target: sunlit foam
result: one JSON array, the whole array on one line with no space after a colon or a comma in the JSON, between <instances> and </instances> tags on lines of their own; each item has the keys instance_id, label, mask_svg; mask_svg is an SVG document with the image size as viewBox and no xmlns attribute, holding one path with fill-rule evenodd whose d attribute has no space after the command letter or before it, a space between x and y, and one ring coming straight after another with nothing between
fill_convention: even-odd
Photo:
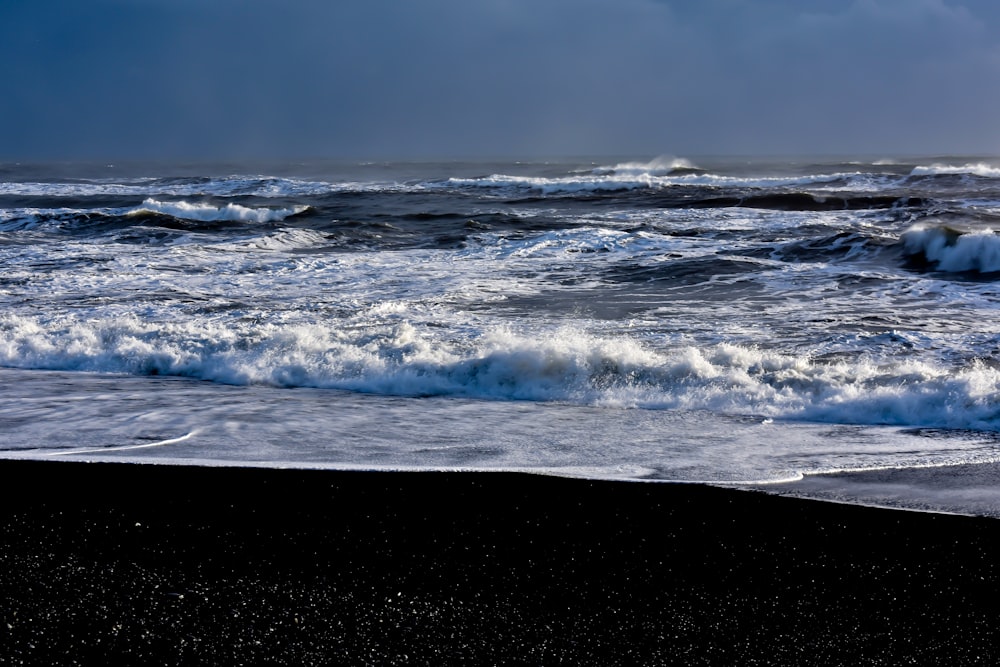
<instances>
[{"instance_id":1,"label":"sunlit foam","mask_svg":"<svg viewBox=\"0 0 1000 667\"><path fill-rule=\"evenodd\" d=\"M986 163L968 163L961 165L955 165L936 163L928 166L917 166L912 170L911 175L918 176L949 175L971 175L989 178L995 178L1000 177L1000 168Z\"/></svg>"},{"instance_id":2,"label":"sunlit foam","mask_svg":"<svg viewBox=\"0 0 1000 667\"><path fill-rule=\"evenodd\" d=\"M197 319L179 323L155 323L128 316L116 320L89 321L66 317L45 321L25 316L0 316L0 364L10 367L185 376L231 384L329 388L403 396L457 396L508 400L559 401L588 405L694 410L840 423L914 425L995 430L1000 428L1000 370L977 361L956 367L903 359L883 364L863 357L830 362L729 344L654 349L625 335L599 336L563 327L540 334L495 328L463 340L440 340L431 331L405 323L340 328L334 323L303 325Z\"/></svg>"},{"instance_id":3,"label":"sunlit foam","mask_svg":"<svg viewBox=\"0 0 1000 667\"><path fill-rule=\"evenodd\" d=\"M905 254L931 262L937 270L952 272L978 272L987 273L1000 271L1000 237L991 230L979 230L966 232L942 225L917 225L902 233L901 239Z\"/></svg>"},{"instance_id":4,"label":"sunlit foam","mask_svg":"<svg viewBox=\"0 0 1000 667\"><path fill-rule=\"evenodd\" d=\"M208 204L183 201L163 202L153 199L146 199L142 205L128 212L128 215L139 215L151 213L162 214L181 219L205 222L214 221L226 221L260 223L280 221L308 210L308 206L275 209L269 208L253 208L231 203L219 207Z\"/></svg>"}]
</instances>

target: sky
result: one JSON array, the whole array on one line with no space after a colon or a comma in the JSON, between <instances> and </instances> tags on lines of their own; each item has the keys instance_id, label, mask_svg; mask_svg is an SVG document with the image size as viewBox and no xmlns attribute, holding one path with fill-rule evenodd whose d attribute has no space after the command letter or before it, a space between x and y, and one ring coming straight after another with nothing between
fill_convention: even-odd
<instances>
[{"instance_id":1,"label":"sky","mask_svg":"<svg viewBox=\"0 0 1000 667\"><path fill-rule=\"evenodd\" d=\"M252 0L3 0L0 4L0 159L129 159L340 158L356 159L521 158L596 155L997 155L1000 149L1000 4L993 0Z\"/></svg>"}]
</instances>

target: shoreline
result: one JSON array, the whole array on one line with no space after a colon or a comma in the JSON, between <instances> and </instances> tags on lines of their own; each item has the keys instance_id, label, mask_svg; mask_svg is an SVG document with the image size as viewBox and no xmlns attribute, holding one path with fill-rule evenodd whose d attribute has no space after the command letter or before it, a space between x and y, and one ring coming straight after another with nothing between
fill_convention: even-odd
<instances>
[{"instance_id":1,"label":"shoreline","mask_svg":"<svg viewBox=\"0 0 1000 667\"><path fill-rule=\"evenodd\" d=\"M1000 464L993 462L982 462L903 468L889 468L808 474L799 480L767 487L768 491L777 495L897 510L1000 519Z\"/></svg>"},{"instance_id":2,"label":"shoreline","mask_svg":"<svg viewBox=\"0 0 1000 667\"><path fill-rule=\"evenodd\" d=\"M718 486L601 481L510 472L377 472L11 460L1 460L0 591L5 602L0 630L0 661L15 663L304 664L452 664L466 661L505 664L649 664L672 662L715 664L860 664L908 661L983 664L1000 655L1000 524L995 519L876 508Z\"/></svg>"}]
</instances>

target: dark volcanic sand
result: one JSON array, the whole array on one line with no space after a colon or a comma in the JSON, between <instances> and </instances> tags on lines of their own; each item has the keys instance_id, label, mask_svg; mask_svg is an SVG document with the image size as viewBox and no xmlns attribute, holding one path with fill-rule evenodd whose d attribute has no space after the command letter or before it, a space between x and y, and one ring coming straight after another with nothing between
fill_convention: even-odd
<instances>
[{"instance_id":1,"label":"dark volcanic sand","mask_svg":"<svg viewBox=\"0 0 1000 667\"><path fill-rule=\"evenodd\" d=\"M605 482L505 473L345 472L50 462L4 461L0 539L0 663L5 664L575 664L995 664L1000 657L1000 521L866 508L694 485Z\"/></svg>"}]
</instances>

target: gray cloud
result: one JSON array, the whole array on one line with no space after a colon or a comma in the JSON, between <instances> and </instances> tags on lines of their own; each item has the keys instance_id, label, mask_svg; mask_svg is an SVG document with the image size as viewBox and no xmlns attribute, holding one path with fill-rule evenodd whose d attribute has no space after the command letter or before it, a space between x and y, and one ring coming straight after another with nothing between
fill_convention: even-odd
<instances>
[{"instance_id":1,"label":"gray cloud","mask_svg":"<svg viewBox=\"0 0 1000 667\"><path fill-rule=\"evenodd\" d=\"M416 157L589 154L880 153L999 152L993 112L1000 101L1000 7L984 0L875 0L795 2L788 0L564 0L418 1L224 0L207 4L187 0L12 1L0 7L0 80L6 93L0 101L0 158L92 157Z\"/></svg>"}]
</instances>

